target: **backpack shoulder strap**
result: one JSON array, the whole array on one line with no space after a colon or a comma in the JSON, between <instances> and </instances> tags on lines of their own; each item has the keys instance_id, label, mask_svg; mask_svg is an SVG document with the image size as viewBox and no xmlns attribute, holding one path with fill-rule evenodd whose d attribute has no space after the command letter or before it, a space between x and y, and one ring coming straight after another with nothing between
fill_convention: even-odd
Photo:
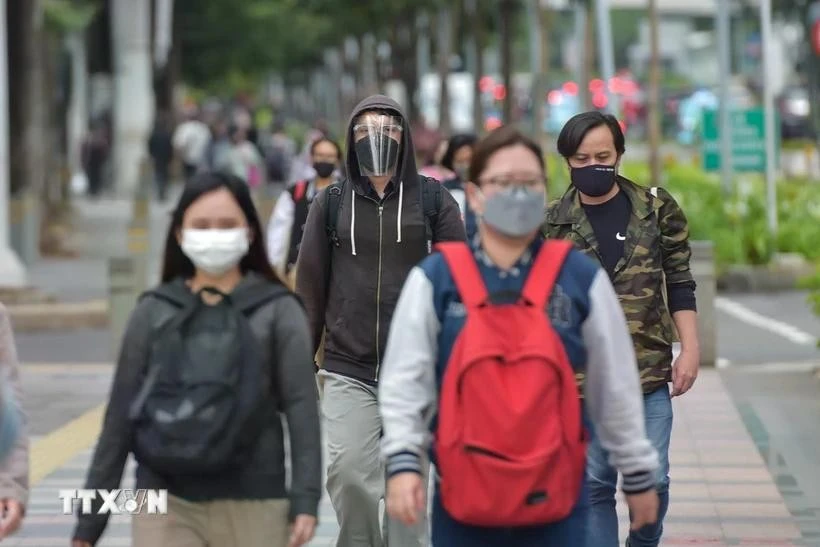
<instances>
[{"instance_id":1,"label":"backpack shoulder strap","mask_svg":"<svg viewBox=\"0 0 820 547\"><path fill-rule=\"evenodd\" d=\"M233 303L239 311L247 315L264 305L279 298L288 296L294 294L281 284L272 282L267 284L263 287L256 286L251 290L234 295L232 299Z\"/></svg>"},{"instance_id":2,"label":"backpack shoulder strap","mask_svg":"<svg viewBox=\"0 0 820 547\"><path fill-rule=\"evenodd\" d=\"M337 231L338 220L343 200L343 194L345 186L345 180L333 183L329 186L325 195L325 218L326 232L330 245L338 247L340 244Z\"/></svg>"},{"instance_id":3,"label":"backpack shoulder strap","mask_svg":"<svg viewBox=\"0 0 820 547\"><path fill-rule=\"evenodd\" d=\"M555 240L549 239L544 242L535 259L532 269L529 274L522 292L523 299L539 309L543 309L547 304L567 256L572 248L572 242L565 240Z\"/></svg>"},{"instance_id":4,"label":"backpack shoulder strap","mask_svg":"<svg viewBox=\"0 0 820 547\"><path fill-rule=\"evenodd\" d=\"M426 240L431 243L434 239L435 233L434 233L442 203L442 185L434 179L429 177L421 177L422 194L421 200L424 217Z\"/></svg>"},{"instance_id":5,"label":"backpack shoulder strap","mask_svg":"<svg viewBox=\"0 0 820 547\"><path fill-rule=\"evenodd\" d=\"M482 278L471 249L465 242L441 242L434 247L437 251L441 252L447 264L463 303L469 308L475 308L485 303L489 299L486 286Z\"/></svg>"}]
</instances>

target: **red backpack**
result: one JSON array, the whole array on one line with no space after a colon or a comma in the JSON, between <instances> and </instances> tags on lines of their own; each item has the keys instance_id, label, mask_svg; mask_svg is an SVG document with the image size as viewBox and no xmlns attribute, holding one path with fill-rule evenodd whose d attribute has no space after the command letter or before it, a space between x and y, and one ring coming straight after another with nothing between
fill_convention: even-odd
<instances>
[{"instance_id":1,"label":"red backpack","mask_svg":"<svg viewBox=\"0 0 820 547\"><path fill-rule=\"evenodd\" d=\"M293 195L293 201L296 202L300 201L306 194L308 184L308 180L299 180L294 187L292 195Z\"/></svg>"},{"instance_id":2,"label":"red backpack","mask_svg":"<svg viewBox=\"0 0 820 547\"><path fill-rule=\"evenodd\" d=\"M471 250L465 243L451 242L436 245L446 260L467 313L465 325L455 341L442 383L435 448L443 506L451 517L465 524L489 527L507 527L540 525L562 520L570 514L579 497L585 468L586 436L583 426L581 404L574 373L561 340L549 321L546 306L571 244L565 241L549 240L540 249L517 304L492 305Z\"/></svg>"}]
</instances>

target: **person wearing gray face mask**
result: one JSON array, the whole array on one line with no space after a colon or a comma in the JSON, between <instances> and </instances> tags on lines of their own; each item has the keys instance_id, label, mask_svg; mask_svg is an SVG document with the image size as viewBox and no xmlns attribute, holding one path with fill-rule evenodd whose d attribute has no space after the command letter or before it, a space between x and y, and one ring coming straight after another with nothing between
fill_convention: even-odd
<instances>
[{"instance_id":1,"label":"person wearing gray face mask","mask_svg":"<svg viewBox=\"0 0 820 547\"><path fill-rule=\"evenodd\" d=\"M540 180L536 178L518 185L511 186L497 191L485 198L484 212L481 216L481 220L503 235L508 237L517 238L529 236L543 223L545 203L545 195Z\"/></svg>"},{"instance_id":2,"label":"person wearing gray face mask","mask_svg":"<svg viewBox=\"0 0 820 547\"><path fill-rule=\"evenodd\" d=\"M382 448L388 479L385 509L392 518L410 526L424 521L425 481L421 466L428 450L438 471L433 489L431 539L433 545L494 547L548 545L575 546L585 544L589 503L582 448L575 482L570 474L557 473L567 481L550 488L548 504L565 499L567 510L522 521L520 516L542 502L532 501L532 494L504 500L511 488L524 486L529 493L542 479L510 478L509 470L525 459L517 454L547 454L549 447L583 436L565 429L581 422L601 438L612 455L612 464L623 473L622 487L635 530L657 520L658 497L654 486L659 457L646 435L635 354L624 315L605 269L565 242L544 239L538 231L543 221L546 193L544 157L537 143L507 125L492 132L476 145L466 188L469 206L479 218L478 231L470 243L443 243L408 274L394 313L380 378L378 397L383 429ZM561 388L539 388L539 368L521 369L522 356L538 354L535 341L553 339L569 385L561 396ZM563 414L524 403L529 390L534 400L577 400L576 374L586 373L587 388L582 405ZM546 433L544 420L561 414L560 424ZM556 472L557 458L538 468ZM463 432L480 430L485 437L467 437ZM519 426L527 435L509 434Z\"/></svg>"}]
</instances>

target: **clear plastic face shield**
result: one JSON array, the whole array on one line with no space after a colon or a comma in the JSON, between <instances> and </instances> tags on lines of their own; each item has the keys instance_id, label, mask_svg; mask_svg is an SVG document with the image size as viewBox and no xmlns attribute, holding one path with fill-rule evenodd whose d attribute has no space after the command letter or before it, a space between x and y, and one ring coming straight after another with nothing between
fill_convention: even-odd
<instances>
[{"instance_id":1,"label":"clear plastic face shield","mask_svg":"<svg viewBox=\"0 0 820 547\"><path fill-rule=\"evenodd\" d=\"M402 120L399 116L379 113L365 113L357 118L354 123L353 130L354 145L360 171L364 176L388 176L394 174L397 168L400 155L403 129Z\"/></svg>"}]
</instances>

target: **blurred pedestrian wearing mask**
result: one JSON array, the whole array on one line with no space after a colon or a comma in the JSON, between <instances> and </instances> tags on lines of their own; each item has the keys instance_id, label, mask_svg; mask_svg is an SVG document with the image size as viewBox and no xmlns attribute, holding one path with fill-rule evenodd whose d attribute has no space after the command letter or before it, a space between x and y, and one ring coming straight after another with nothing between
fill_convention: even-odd
<instances>
[{"instance_id":1,"label":"blurred pedestrian wearing mask","mask_svg":"<svg viewBox=\"0 0 820 547\"><path fill-rule=\"evenodd\" d=\"M471 134L456 134L448 142L448 146L442 159L442 166L453 172L454 176L444 180L442 184L453 195L460 207L465 224L468 240L472 240L477 232L477 220L473 211L468 207L464 185L468 180L468 172L477 140L476 136Z\"/></svg>"},{"instance_id":2,"label":"blurred pedestrian wearing mask","mask_svg":"<svg viewBox=\"0 0 820 547\"><path fill-rule=\"evenodd\" d=\"M691 270L688 223L684 212L668 191L658 187L645 188L619 174L619 166L625 150L625 138L619 122L614 116L593 111L575 115L566 123L557 140L557 148L567 163L572 183L563 196L551 205L548 212L546 235L552 238L570 240L585 254L597 260L609 275L627 318L642 385L646 432L661 460L656 482L660 504L656 521L630 533L627 544L633 547L657 547L661 542L664 518L669 504L669 452L673 422L672 397L685 394L694 384L699 367L695 285ZM617 547L619 537L615 498L618 476L609 453L596 434L590 445L587 470L590 487L590 519L588 547ZM673 350L676 334L681 343L681 353L675 358Z\"/></svg>"},{"instance_id":3,"label":"blurred pedestrian wearing mask","mask_svg":"<svg viewBox=\"0 0 820 547\"><path fill-rule=\"evenodd\" d=\"M310 150L310 154L315 177L298 181L280 195L273 210L268 226L267 241L269 259L275 270L292 285L295 279L295 267L310 206L317 195L335 181L341 159L341 149L335 142L327 138L323 137L314 142Z\"/></svg>"}]
</instances>

